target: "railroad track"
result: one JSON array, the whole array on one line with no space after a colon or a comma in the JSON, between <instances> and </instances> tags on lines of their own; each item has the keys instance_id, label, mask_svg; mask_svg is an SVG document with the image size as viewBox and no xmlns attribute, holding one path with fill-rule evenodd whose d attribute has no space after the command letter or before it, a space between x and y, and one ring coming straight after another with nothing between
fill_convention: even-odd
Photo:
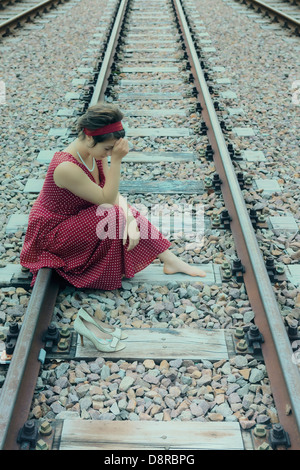
<instances>
[{"instance_id":1,"label":"railroad track","mask_svg":"<svg viewBox=\"0 0 300 470\"><path fill-rule=\"evenodd\" d=\"M84 102L81 93L72 97L82 108L105 99L121 104L129 123L127 133L135 147L124 160L128 165L152 161L173 162L175 181L143 181L143 192L165 197L180 192L185 199L191 195L196 199L201 194L215 195L219 208L224 206L209 224L218 231L232 233L236 255L228 265L217 266L208 262L200 266L207 271L207 279L163 275L161 266L154 265L137 274L131 283L151 283L156 289L174 280L189 285L224 285L231 282L233 286L244 285L254 314L254 321L235 329L203 329L185 327L159 328L160 322L154 322L151 328L128 328L127 348L120 354L100 354L104 359L113 363L121 359L128 363L151 360L157 364L179 359L186 366L207 361L215 365L214 374L220 374L222 367L234 357L249 355L261 364L265 363L279 418L278 423L268 423L245 432L238 421L203 422L199 421L143 421L115 420L106 422L103 435L103 422L96 420L52 420L50 426L45 422L38 430L37 421L28 419L38 376L43 368L52 363L86 360L95 361L95 352L91 347L82 348L74 331L50 326L60 286L59 280L53 271L46 268L40 270L21 329L17 338L1 394L0 417L1 449L31 448L72 449L78 448L133 449L239 449L264 447L299 449L299 370L292 360L293 350L281 317L271 281L279 283L286 275L263 258L255 234L254 227L264 227L265 222L248 209L243 199L243 187L253 183L244 179L239 163L244 156L230 148L230 126L223 116L207 55L211 49L200 42L204 36L201 18L189 18L188 7L177 0L172 2L152 1L141 7L139 2L120 0L97 75L97 83L85 87ZM177 164L189 160L213 166L212 178L181 181ZM142 184L124 180L119 192L131 195L140 194ZM9 285L28 285L31 277L19 270ZM173 150L174 141L182 136L189 143L181 153ZM63 135L68 139L74 133L72 127L60 130L56 136ZM172 90L175 85L189 91L185 96ZM32 192L39 192L40 181L31 182ZM164 12L164 22L157 21L157 8ZM174 116L182 118L183 127L174 126ZM152 152L154 139L161 139L158 150ZM174 219L173 231L179 230ZM148 92L149 85L158 89ZM147 20L147 35L143 26ZM193 151L197 145L198 155Z\"/></svg>"},{"instance_id":2,"label":"railroad track","mask_svg":"<svg viewBox=\"0 0 300 470\"><path fill-rule=\"evenodd\" d=\"M49 0L43 1L35 0L23 1L1 1L0 6L0 35L5 36L12 33L26 23L33 21L35 17L39 17L43 13L47 13L65 1L63 0Z\"/></svg>"},{"instance_id":3,"label":"railroad track","mask_svg":"<svg viewBox=\"0 0 300 470\"><path fill-rule=\"evenodd\" d=\"M259 0L238 0L238 2L248 6L250 8L269 17L274 21L278 22L284 26L291 29L295 34L300 35L300 5L298 0L290 1L274 0L270 0L266 2Z\"/></svg>"}]
</instances>

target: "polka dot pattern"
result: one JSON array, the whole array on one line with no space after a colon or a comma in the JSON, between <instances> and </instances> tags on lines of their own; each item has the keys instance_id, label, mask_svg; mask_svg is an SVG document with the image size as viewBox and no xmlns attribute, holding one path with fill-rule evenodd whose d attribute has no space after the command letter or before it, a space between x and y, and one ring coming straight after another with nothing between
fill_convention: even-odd
<instances>
[{"instance_id":1,"label":"polka dot pattern","mask_svg":"<svg viewBox=\"0 0 300 470\"><path fill-rule=\"evenodd\" d=\"M28 226L20 258L21 265L29 268L33 275L31 286L34 285L39 269L43 267L53 268L62 277L76 287L110 290L122 287L121 279L123 274L127 278L132 278L136 272L143 270L161 253L170 247L171 243L142 215L133 206L129 206L137 222L141 235L139 242L131 251L127 251L129 240L123 246L123 232L125 225L125 215L122 208L116 205L108 207L104 206L98 206L78 197L66 189L57 187L53 179L53 174L56 167L64 161L70 161L77 164L94 181L93 177L83 164L79 162L70 154L66 152L56 152L49 166L43 187L30 212ZM101 160L97 160L97 164L99 172L100 187L104 187L105 179Z\"/></svg>"}]
</instances>

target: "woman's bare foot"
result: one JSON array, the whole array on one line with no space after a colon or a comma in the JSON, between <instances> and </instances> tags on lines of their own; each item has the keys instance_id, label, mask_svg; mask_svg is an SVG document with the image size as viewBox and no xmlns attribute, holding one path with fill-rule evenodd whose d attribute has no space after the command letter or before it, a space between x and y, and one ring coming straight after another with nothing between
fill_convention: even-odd
<instances>
[{"instance_id":1,"label":"woman's bare foot","mask_svg":"<svg viewBox=\"0 0 300 470\"><path fill-rule=\"evenodd\" d=\"M205 277L206 273L202 270L194 266L192 266L176 257L176 255L167 250L158 256L160 260L164 262L163 272L166 274L174 274L178 272L184 273L193 276Z\"/></svg>"},{"instance_id":2,"label":"woman's bare foot","mask_svg":"<svg viewBox=\"0 0 300 470\"><path fill-rule=\"evenodd\" d=\"M182 262L185 264L181 267L177 268L165 263L163 268L163 272L166 274L174 274L178 272L184 273L193 276L205 277L206 273L202 270L196 267L191 266L186 263Z\"/></svg>"}]
</instances>

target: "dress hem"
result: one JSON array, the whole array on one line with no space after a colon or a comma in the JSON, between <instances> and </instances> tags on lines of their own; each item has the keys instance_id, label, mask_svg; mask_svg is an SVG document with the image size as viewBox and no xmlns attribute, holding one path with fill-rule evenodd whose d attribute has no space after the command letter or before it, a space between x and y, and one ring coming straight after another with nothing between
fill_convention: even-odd
<instances>
[{"instance_id":1,"label":"dress hem","mask_svg":"<svg viewBox=\"0 0 300 470\"><path fill-rule=\"evenodd\" d=\"M122 276L117 285L109 288L107 287L103 287L91 285L83 285L80 281L78 284L75 279L70 280L69 274L62 272L60 268L56 268L49 266L43 266L38 269L41 269L47 267L54 270L61 277L70 284L78 289L82 288L91 289L108 290L108 291L122 288L122 279ZM125 275L125 279L130 279L134 278L135 274L143 270L153 262L157 258L160 253L162 253L171 247L173 245L166 238L165 241L168 246L165 248L159 251L145 262L145 266L141 267L135 267L134 270L135 271L133 276L128 275L124 272L121 273L121 276ZM38 271L34 270L33 272L33 278L31 283L31 287L33 287L37 277Z\"/></svg>"}]
</instances>

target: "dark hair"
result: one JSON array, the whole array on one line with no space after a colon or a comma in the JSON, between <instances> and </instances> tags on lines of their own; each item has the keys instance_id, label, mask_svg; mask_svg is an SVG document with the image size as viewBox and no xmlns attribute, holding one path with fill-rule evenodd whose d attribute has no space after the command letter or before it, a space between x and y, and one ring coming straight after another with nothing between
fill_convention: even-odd
<instances>
[{"instance_id":1,"label":"dark hair","mask_svg":"<svg viewBox=\"0 0 300 470\"><path fill-rule=\"evenodd\" d=\"M85 128L90 130L94 130L116 122L121 121L124 116L122 112L114 105L106 103L99 103L87 109L86 113L79 118L77 122L77 129L79 140L85 138L85 134L83 130ZM111 133L97 136L93 136L93 147L98 143L115 138L115 139L119 139L125 137L125 132L126 131L122 130Z\"/></svg>"}]
</instances>

